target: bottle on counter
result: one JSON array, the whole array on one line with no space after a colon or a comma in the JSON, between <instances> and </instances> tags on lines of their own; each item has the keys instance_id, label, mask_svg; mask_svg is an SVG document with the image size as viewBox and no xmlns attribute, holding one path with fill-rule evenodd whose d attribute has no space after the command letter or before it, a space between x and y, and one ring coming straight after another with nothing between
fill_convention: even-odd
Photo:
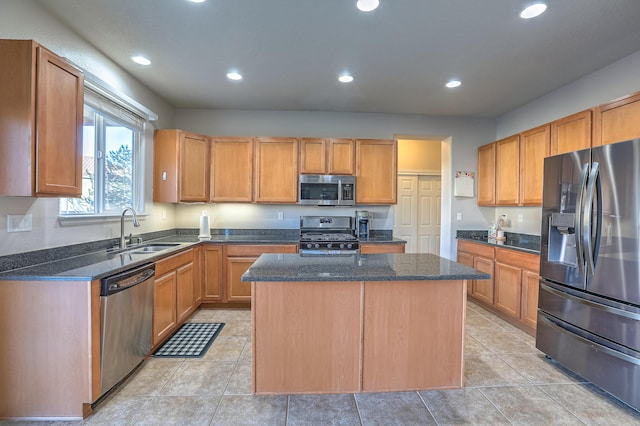
<instances>
[{"instance_id":1,"label":"bottle on counter","mask_svg":"<svg viewBox=\"0 0 640 426\"><path fill-rule=\"evenodd\" d=\"M491 243L496 243L497 233L497 227L495 223L496 222L492 222L490 227L488 231L488 242Z\"/></svg>"}]
</instances>

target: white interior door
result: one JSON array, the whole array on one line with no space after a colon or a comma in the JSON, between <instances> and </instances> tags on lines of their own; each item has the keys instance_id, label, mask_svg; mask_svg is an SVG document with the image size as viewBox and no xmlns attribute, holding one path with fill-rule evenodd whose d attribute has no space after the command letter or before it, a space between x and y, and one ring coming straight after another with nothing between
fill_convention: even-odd
<instances>
[{"instance_id":1,"label":"white interior door","mask_svg":"<svg viewBox=\"0 0 640 426\"><path fill-rule=\"evenodd\" d=\"M442 197L441 192L441 176L418 176L418 200L417 248L419 253L431 253L439 255L440 251L441 206Z\"/></svg>"},{"instance_id":2,"label":"white interior door","mask_svg":"<svg viewBox=\"0 0 640 426\"><path fill-rule=\"evenodd\" d=\"M407 241L405 253L427 253L440 254L441 200L441 176L400 175L398 179L398 202L394 208L394 237L403 239Z\"/></svg>"}]
</instances>

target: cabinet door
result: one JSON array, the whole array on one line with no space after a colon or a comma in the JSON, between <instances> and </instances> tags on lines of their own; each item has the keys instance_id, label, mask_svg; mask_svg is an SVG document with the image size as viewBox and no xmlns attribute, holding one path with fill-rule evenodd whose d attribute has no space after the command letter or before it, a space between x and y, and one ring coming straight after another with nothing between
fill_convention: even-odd
<instances>
[{"instance_id":1,"label":"cabinet door","mask_svg":"<svg viewBox=\"0 0 640 426\"><path fill-rule=\"evenodd\" d=\"M355 141L351 139L330 139L329 142L327 155L328 169L328 174L339 175L355 175Z\"/></svg>"},{"instance_id":2,"label":"cabinet door","mask_svg":"<svg viewBox=\"0 0 640 426\"><path fill-rule=\"evenodd\" d=\"M395 140L356 140L356 204L396 204L397 200L397 144Z\"/></svg>"},{"instance_id":3,"label":"cabinet door","mask_svg":"<svg viewBox=\"0 0 640 426\"><path fill-rule=\"evenodd\" d=\"M180 188L180 201L199 201L206 202L209 198L209 142L206 137L198 135L183 132L181 133L180 148L181 165L179 174Z\"/></svg>"},{"instance_id":4,"label":"cabinet door","mask_svg":"<svg viewBox=\"0 0 640 426\"><path fill-rule=\"evenodd\" d=\"M520 198L520 204L530 206L538 206L542 204L543 173L544 171L544 158L549 155L550 139L550 125L545 125L522 133L520 147L520 177L521 181Z\"/></svg>"},{"instance_id":5,"label":"cabinet door","mask_svg":"<svg viewBox=\"0 0 640 426\"><path fill-rule=\"evenodd\" d=\"M203 279L204 273L202 265L203 265L203 253L202 246L198 246L193 249L194 256L193 265L193 286L192 297L194 309L198 308L202 300L203 288Z\"/></svg>"},{"instance_id":6,"label":"cabinet door","mask_svg":"<svg viewBox=\"0 0 640 426\"><path fill-rule=\"evenodd\" d=\"M490 274L492 278L485 280L474 280L472 288L472 296L481 301L488 304L493 305L494 295L494 281L493 277L494 271L494 260L480 257L474 257L473 268L485 273Z\"/></svg>"},{"instance_id":7,"label":"cabinet door","mask_svg":"<svg viewBox=\"0 0 640 426\"><path fill-rule=\"evenodd\" d=\"M630 140L640 137L640 93L636 93L599 106L596 115L594 145L603 145Z\"/></svg>"},{"instance_id":8,"label":"cabinet door","mask_svg":"<svg viewBox=\"0 0 640 426\"><path fill-rule=\"evenodd\" d=\"M305 138L300 141L300 174L327 174L326 160L327 142L325 139L317 139Z\"/></svg>"},{"instance_id":9,"label":"cabinet door","mask_svg":"<svg viewBox=\"0 0 640 426\"><path fill-rule=\"evenodd\" d=\"M514 318L520 318L521 290L521 282L522 270L516 267L495 262L495 288L494 305L496 308Z\"/></svg>"},{"instance_id":10,"label":"cabinet door","mask_svg":"<svg viewBox=\"0 0 640 426\"><path fill-rule=\"evenodd\" d=\"M496 156L495 187L496 205L518 205L519 201L519 176L520 172L519 161L519 136L517 135L496 142Z\"/></svg>"},{"instance_id":11,"label":"cabinet door","mask_svg":"<svg viewBox=\"0 0 640 426\"><path fill-rule=\"evenodd\" d=\"M193 296L193 290L194 268L192 262L181 267L176 270L176 297L177 319L178 323L182 322L191 314L194 309Z\"/></svg>"},{"instance_id":12,"label":"cabinet door","mask_svg":"<svg viewBox=\"0 0 640 426\"><path fill-rule=\"evenodd\" d=\"M222 246L208 245L203 246L204 270L203 293L203 301L221 301L223 298L223 275Z\"/></svg>"},{"instance_id":13,"label":"cabinet door","mask_svg":"<svg viewBox=\"0 0 640 426\"><path fill-rule=\"evenodd\" d=\"M252 138L211 138L211 163L212 167L211 174L212 202L251 202L253 198L253 166L254 144Z\"/></svg>"},{"instance_id":14,"label":"cabinet door","mask_svg":"<svg viewBox=\"0 0 640 426\"><path fill-rule=\"evenodd\" d=\"M478 148L478 193L477 204L481 206L490 206L495 205L495 152L496 147L495 142Z\"/></svg>"},{"instance_id":15,"label":"cabinet door","mask_svg":"<svg viewBox=\"0 0 640 426\"><path fill-rule=\"evenodd\" d=\"M153 346L155 346L171 333L177 324L176 294L177 280L176 272L172 271L155 279L154 286L154 303L153 326Z\"/></svg>"},{"instance_id":16,"label":"cabinet door","mask_svg":"<svg viewBox=\"0 0 640 426\"><path fill-rule=\"evenodd\" d=\"M522 300L521 305L522 309L521 314L521 320L526 324L535 328L537 323L538 294L539 292L539 275L531 271L523 270L522 273Z\"/></svg>"},{"instance_id":17,"label":"cabinet door","mask_svg":"<svg viewBox=\"0 0 640 426\"><path fill-rule=\"evenodd\" d=\"M472 254L467 253L458 251L457 256L457 262L464 265L468 266L472 268L474 267L474 258ZM467 295L472 295L473 284L475 280L468 280L467 285Z\"/></svg>"},{"instance_id":18,"label":"cabinet door","mask_svg":"<svg viewBox=\"0 0 640 426\"><path fill-rule=\"evenodd\" d=\"M360 254L377 254L400 253L405 253L405 244L372 244L360 243Z\"/></svg>"},{"instance_id":19,"label":"cabinet door","mask_svg":"<svg viewBox=\"0 0 640 426\"><path fill-rule=\"evenodd\" d=\"M82 138L84 90L83 74L78 70L57 56L42 47L37 47L37 58L36 127L36 155L37 167L35 173L35 194L79 197L82 193Z\"/></svg>"},{"instance_id":20,"label":"cabinet door","mask_svg":"<svg viewBox=\"0 0 640 426\"><path fill-rule=\"evenodd\" d=\"M255 168L255 182L254 187L255 195L254 200L259 203L297 203L298 163L298 140L293 138L261 138L256 141Z\"/></svg>"},{"instance_id":21,"label":"cabinet door","mask_svg":"<svg viewBox=\"0 0 640 426\"><path fill-rule=\"evenodd\" d=\"M225 266L226 272L226 300L230 302L251 302L251 282L242 282L241 279L242 274L254 263L257 257L227 257Z\"/></svg>"},{"instance_id":22,"label":"cabinet door","mask_svg":"<svg viewBox=\"0 0 640 426\"><path fill-rule=\"evenodd\" d=\"M592 144L592 110L587 110L555 121L551 123L551 144L550 155L556 155L575 151L590 148Z\"/></svg>"}]
</instances>

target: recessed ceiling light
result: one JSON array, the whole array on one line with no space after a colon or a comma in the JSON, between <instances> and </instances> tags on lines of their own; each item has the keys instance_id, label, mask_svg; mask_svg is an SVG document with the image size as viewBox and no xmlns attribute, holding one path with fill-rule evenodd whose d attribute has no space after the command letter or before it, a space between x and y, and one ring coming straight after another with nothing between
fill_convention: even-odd
<instances>
[{"instance_id":1,"label":"recessed ceiling light","mask_svg":"<svg viewBox=\"0 0 640 426\"><path fill-rule=\"evenodd\" d=\"M360 11L367 12L375 10L379 5L379 0L357 0L356 6Z\"/></svg>"},{"instance_id":2,"label":"recessed ceiling light","mask_svg":"<svg viewBox=\"0 0 640 426\"><path fill-rule=\"evenodd\" d=\"M548 6L546 2L542 1L537 2L528 4L522 11L519 16L523 19L530 19L538 16L545 12Z\"/></svg>"},{"instance_id":3,"label":"recessed ceiling light","mask_svg":"<svg viewBox=\"0 0 640 426\"><path fill-rule=\"evenodd\" d=\"M445 86L448 88L454 88L458 87L462 84L461 81L457 80L449 80L451 81L447 82Z\"/></svg>"},{"instance_id":4,"label":"recessed ceiling light","mask_svg":"<svg viewBox=\"0 0 640 426\"><path fill-rule=\"evenodd\" d=\"M136 63L142 65L150 65L151 63L151 61L147 58L143 56L134 56L130 58Z\"/></svg>"},{"instance_id":5,"label":"recessed ceiling light","mask_svg":"<svg viewBox=\"0 0 640 426\"><path fill-rule=\"evenodd\" d=\"M194 3L202 3L206 0L187 0Z\"/></svg>"},{"instance_id":6,"label":"recessed ceiling light","mask_svg":"<svg viewBox=\"0 0 640 426\"><path fill-rule=\"evenodd\" d=\"M343 83L348 83L353 81L354 79L354 77L350 75L345 74L338 77L338 80Z\"/></svg>"},{"instance_id":7,"label":"recessed ceiling light","mask_svg":"<svg viewBox=\"0 0 640 426\"><path fill-rule=\"evenodd\" d=\"M228 79L236 81L242 80L243 76L239 73L235 72L230 72L226 75Z\"/></svg>"}]
</instances>

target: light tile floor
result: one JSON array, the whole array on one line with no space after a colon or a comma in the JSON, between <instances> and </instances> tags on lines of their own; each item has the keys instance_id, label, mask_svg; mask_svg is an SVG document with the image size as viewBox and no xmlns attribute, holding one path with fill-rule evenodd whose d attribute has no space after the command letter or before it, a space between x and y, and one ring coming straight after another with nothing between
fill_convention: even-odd
<instances>
[{"instance_id":1,"label":"light tile floor","mask_svg":"<svg viewBox=\"0 0 640 426\"><path fill-rule=\"evenodd\" d=\"M545 358L535 347L535 339L470 301L467 308L467 327L465 357L465 388L458 390L329 395L254 396L250 394L251 368L250 311L202 310L196 313L190 322L225 322L225 327L204 357L197 359L149 359L121 386L97 407L93 415L83 422L64 422L64 424L113 425L428 425L457 425L462 424L485 425L640 425L640 414L597 388ZM29 422L0 422L15 425Z\"/></svg>"}]
</instances>

